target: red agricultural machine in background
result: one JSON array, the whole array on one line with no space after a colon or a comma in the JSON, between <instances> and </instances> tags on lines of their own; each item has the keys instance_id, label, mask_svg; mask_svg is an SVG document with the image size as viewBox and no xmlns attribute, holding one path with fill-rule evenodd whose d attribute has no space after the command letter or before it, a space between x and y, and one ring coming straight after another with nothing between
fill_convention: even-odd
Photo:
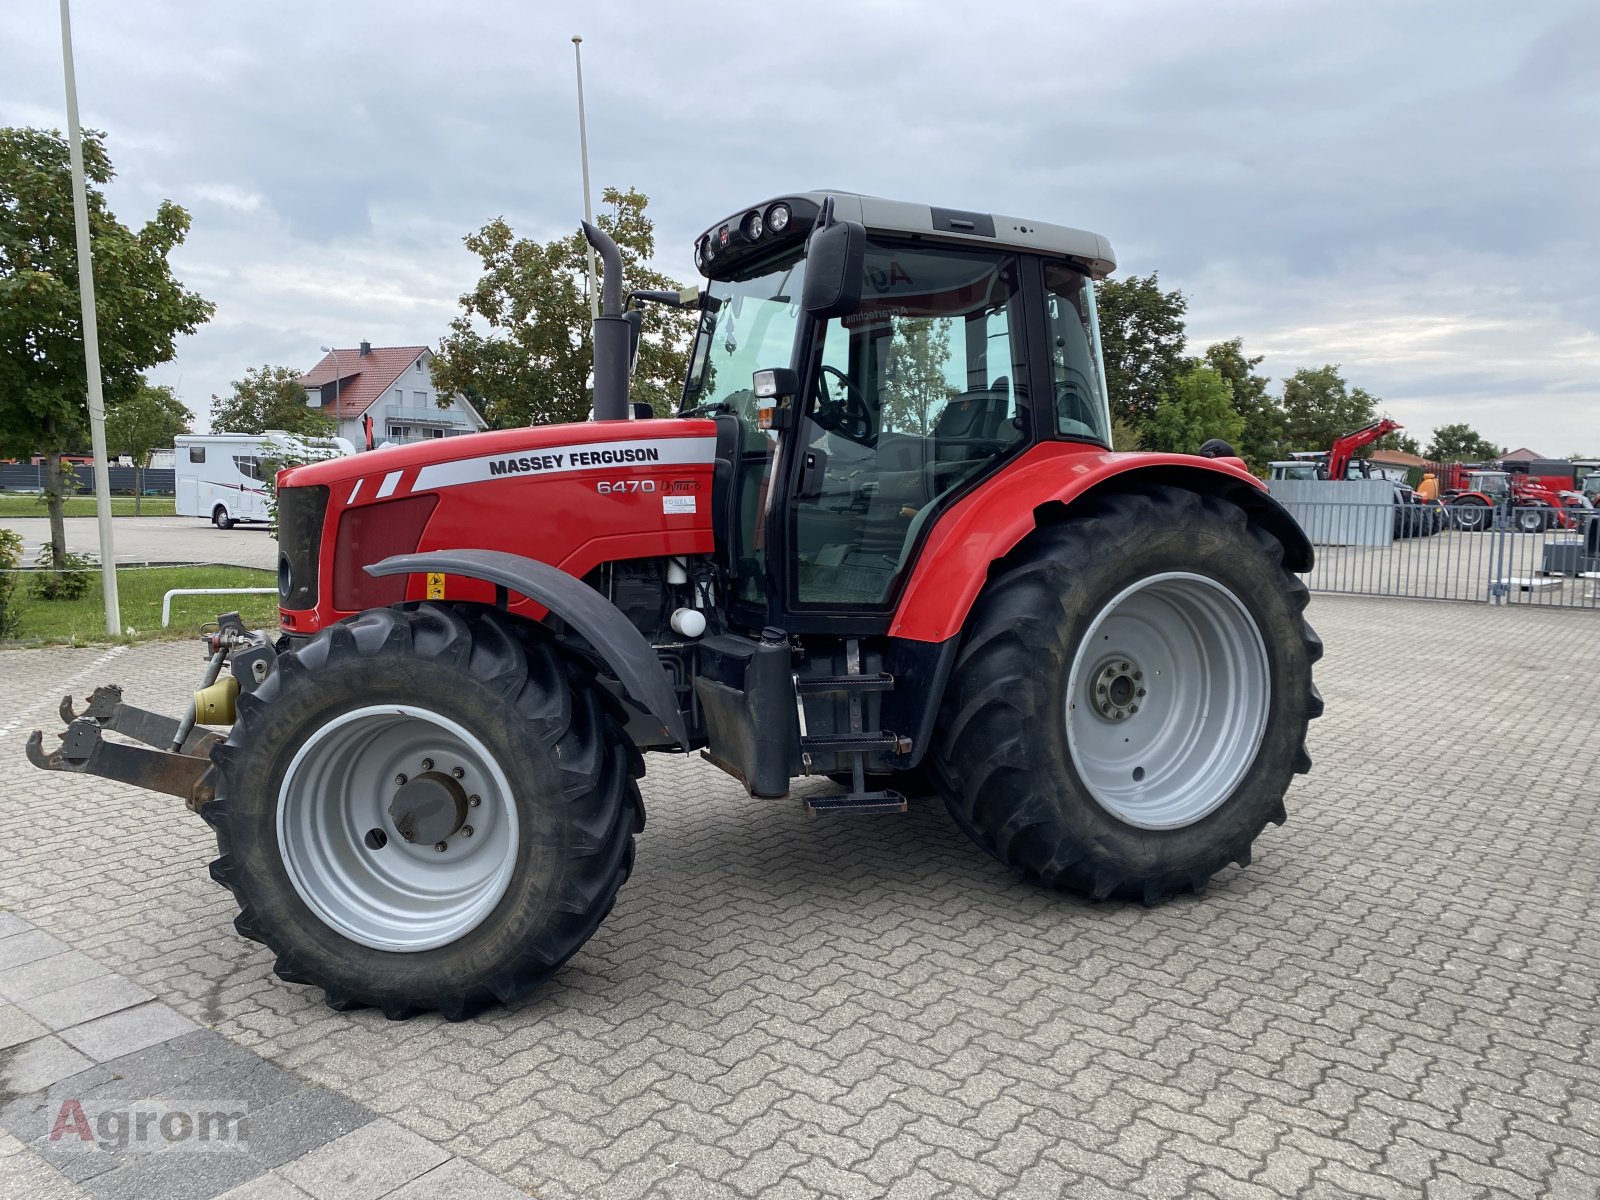
<instances>
[{"instance_id":1,"label":"red agricultural machine in background","mask_svg":"<svg viewBox=\"0 0 1600 1200\"><path fill-rule=\"evenodd\" d=\"M1383 477L1373 475L1370 460L1356 457L1357 451L1404 426L1389 418L1382 418L1353 432L1337 438L1328 452L1297 452L1292 459L1269 463L1271 479L1357 480ZM1425 499L1406 483L1391 479L1394 507L1393 534L1395 538L1427 536L1448 527L1448 513L1437 500Z\"/></svg>"},{"instance_id":2,"label":"red agricultural machine in background","mask_svg":"<svg viewBox=\"0 0 1600 1200\"><path fill-rule=\"evenodd\" d=\"M453 1019L524 995L580 949L607 914L633 863L646 754L699 751L761 801L787 798L793 778L828 775L845 788L795 801L809 813L893 813L931 791L982 850L1045 886L1154 903L1242 863L1267 822L1282 822L1291 778L1310 769L1306 725L1323 708L1311 675L1322 646L1303 619L1313 550L1299 526L1236 457L1114 452L1092 284L1115 265L1103 237L1048 223L840 193L793 193L717 220L694 246L705 292L624 294L619 252L608 236L584 227L606 265L594 343L594 422L492 432L357 454L278 475L280 628L251 631L225 616L208 641L208 677L183 721L135 708L102 687L50 752L36 732L27 749L36 766L110 777L181 797L217 831L212 876L236 897L238 932L271 948L282 979L321 987L334 1008L375 1005L392 1019L434 1009ZM693 308L699 323L680 410L670 419L630 419L628 392L640 300Z\"/></svg>"},{"instance_id":3,"label":"red agricultural machine in background","mask_svg":"<svg viewBox=\"0 0 1600 1200\"><path fill-rule=\"evenodd\" d=\"M1508 524L1522 533L1539 533L1554 527L1573 529L1576 522L1560 493L1531 480L1527 475L1512 473L1497 467L1445 463L1442 468L1440 499L1449 506L1456 526L1464 531L1486 531L1497 523Z\"/></svg>"}]
</instances>

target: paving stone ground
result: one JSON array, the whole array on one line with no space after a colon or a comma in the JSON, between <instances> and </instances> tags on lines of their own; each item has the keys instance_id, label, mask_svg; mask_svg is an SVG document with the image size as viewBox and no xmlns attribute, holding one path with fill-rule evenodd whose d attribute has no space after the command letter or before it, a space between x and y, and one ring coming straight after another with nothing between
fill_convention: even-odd
<instances>
[{"instance_id":1,"label":"paving stone ground","mask_svg":"<svg viewBox=\"0 0 1600 1200\"><path fill-rule=\"evenodd\" d=\"M1250 868L1226 870L1206 894L1152 909L1045 895L978 854L931 802L900 818L806 820L792 803L757 802L700 761L653 759L638 867L607 923L552 984L524 1003L462 1024L328 1011L313 990L277 982L264 949L233 934L231 899L206 878L210 832L175 801L99 781L33 772L20 755L21 733L49 719L62 689L120 679L132 700L175 712L201 665L191 645L0 654L0 1044L0 1195L55 1195L480 1196L491 1179L546 1200L639 1197L1549 1197L1600 1197L1600 689L1600 627L1593 614L1319 596L1311 614L1329 649L1318 675L1328 715L1312 727L1316 771L1293 786L1287 825L1264 833ZM47 1142L66 1087L90 1101L199 1111L209 1103L250 1112L252 1139L236 1151L125 1153L109 1171ZM295 1121L268 1115L312 1098L323 1106ZM179 1154L198 1165L174 1176L159 1159ZM127 1049L181 1020L177 1037Z\"/></svg>"}]
</instances>

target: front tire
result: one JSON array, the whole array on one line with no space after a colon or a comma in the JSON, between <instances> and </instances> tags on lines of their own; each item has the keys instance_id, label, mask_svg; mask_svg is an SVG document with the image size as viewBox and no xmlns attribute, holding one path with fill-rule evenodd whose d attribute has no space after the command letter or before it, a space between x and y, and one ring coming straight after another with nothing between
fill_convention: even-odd
<instances>
[{"instance_id":1,"label":"front tire","mask_svg":"<svg viewBox=\"0 0 1600 1200\"><path fill-rule=\"evenodd\" d=\"M1490 508L1480 500L1468 498L1456 501L1453 511L1455 523L1460 530L1468 532L1485 532L1494 524Z\"/></svg>"},{"instance_id":2,"label":"front tire","mask_svg":"<svg viewBox=\"0 0 1600 1200\"><path fill-rule=\"evenodd\" d=\"M1153 903L1178 892L1197 890L1229 862L1248 864L1252 843L1268 821L1283 823L1285 794L1293 775L1311 767L1304 745L1307 722L1322 710L1310 673L1322 645L1301 617L1309 595L1302 581L1282 567L1282 546L1233 504L1170 487L1102 497L1086 516L1037 532L996 574L974 607L941 712L932 764L956 822L995 857L1049 887Z\"/></svg>"},{"instance_id":3,"label":"front tire","mask_svg":"<svg viewBox=\"0 0 1600 1200\"><path fill-rule=\"evenodd\" d=\"M219 530L228 530L233 527L234 522L225 506L219 505L214 510L212 516L213 523Z\"/></svg>"},{"instance_id":4,"label":"front tire","mask_svg":"<svg viewBox=\"0 0 1600 1200\"><path fill-rule=\"evenodd\" d=\"M324 630L303 647L280 656L275 670L255 693L239 697L238 718L226 742L212 750L219 776L216 798L201 813L215 827L220 853L211 873L240 903L235 928L277 953L276 973L288 982L319 985L335 1010L374 1005L394 1020L432 1009L459 1020L495 1002L511 1003L553 974L596 930L629 873L643 810L633 778L638 760L589 679L544 642L489 612L426 606L371 611Z\"/></svg>"}]
</instances>

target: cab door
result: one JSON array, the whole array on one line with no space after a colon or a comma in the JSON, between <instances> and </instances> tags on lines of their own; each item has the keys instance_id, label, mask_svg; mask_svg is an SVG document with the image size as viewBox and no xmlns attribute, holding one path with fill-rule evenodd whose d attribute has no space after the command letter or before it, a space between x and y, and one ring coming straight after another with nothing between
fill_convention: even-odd
<instances>
[{"instance_id":1,"label":"cab door","mask_svg":"<svg viewBox=\"0 0 1600 1200\"><path fill-rule=\"evenodd\" d=\"M864 295L856 312L824 325L806 375L812 382L795 432L788 508L786 601L790 612L883 612L891 608L923 530L953 499L996 470L1033 437L1023 299L1024 260L1015 254L868 239Z\"/></svg>"}]
</instances>

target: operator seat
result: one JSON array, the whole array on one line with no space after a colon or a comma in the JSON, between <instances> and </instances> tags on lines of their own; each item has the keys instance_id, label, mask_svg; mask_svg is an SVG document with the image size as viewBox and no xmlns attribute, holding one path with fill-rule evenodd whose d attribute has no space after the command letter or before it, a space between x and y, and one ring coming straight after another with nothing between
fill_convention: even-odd
<instances>
[{"instance_id":1,"label":"operator seat","mask_svg":"<svg viewBox=\"0 0 1600 1200\"><path fill-rule=\"evenodd\" d=\"M934 422L931 432L937 462L951 462L987 458L999 453L1012 440L1003 433L1010 417L1010 386L1008 377L1001 376L989 387L963 392L949 400Z\"/></svg>"}]
</instances>

